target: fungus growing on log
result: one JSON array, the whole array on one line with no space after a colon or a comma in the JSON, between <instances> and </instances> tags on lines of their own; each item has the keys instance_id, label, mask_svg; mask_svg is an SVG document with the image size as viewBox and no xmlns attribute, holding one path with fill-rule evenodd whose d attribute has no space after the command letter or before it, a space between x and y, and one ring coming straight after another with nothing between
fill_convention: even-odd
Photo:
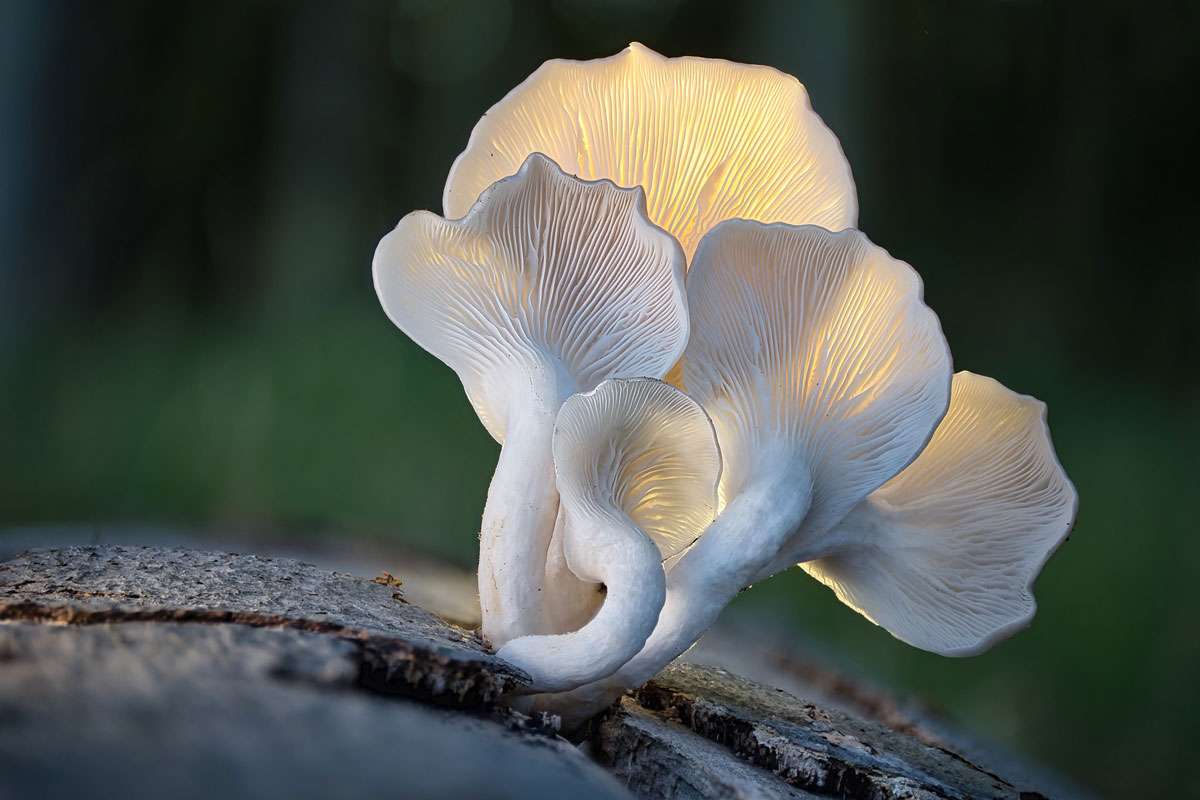
<instances>
[{"instance_id":1,"label":"fungus growing on log","mask_svg":"<svg viewBox=\"0 0 1200 800\"><path fill-rule=\"evenodd\" d=\"M410 215L379 244L374 263L377 292L391 320L456 371L484 425L503 446L483 516L479 577L484 633L504 656L533 676L531 703L577 722L625 689L640 685L695 642L738 590L798 563L844 602L909 644L946 655L973 655L1026 625L1034 612L1031 583L1073 522L1077 496L1053 453L1041 404L972 373L953 374L949 349L916 272L857 231L854 181L836 138L813 112L803 85L774 69L699 58L667 59L636 43L610 59L547 62L479 121L446 182L443 219L423 211Z\"/></svg>"}]
</instances>

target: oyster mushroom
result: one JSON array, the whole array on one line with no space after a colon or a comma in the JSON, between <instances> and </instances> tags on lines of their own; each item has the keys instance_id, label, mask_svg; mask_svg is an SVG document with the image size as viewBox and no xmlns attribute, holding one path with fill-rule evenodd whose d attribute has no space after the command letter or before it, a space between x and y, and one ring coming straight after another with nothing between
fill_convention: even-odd
<instances>
[{"instance_id":1,"label":"oyster mushroom","mask_svg":"<svg viewBox=\"0 0 1200 800\"><path fill-rule=\"evenodd\" d=\"M860 501L910 463L923 448L948 406L951 374L949 353L935 314L922 303L920 280L914 271L851 229L837 234L821 228L734 220L720 224L701 243L687 283L694 328L683 361L684 384L713 420L724 464L719 491L721 507L718 517L668 571L666 600L655 629L642 650L609 679L539 702L576 720L627 687L640 685L694 643L736 593L752 582L786 548L811 560L837 551L841 534L833 529Z\"/></svg>"},{"instance_id":2,"label":"oyster mushroom","mask_svg":"<svg viewBox=\"0 0 1200 800\"><path fill-rule=\"evenodd\" d=\"M642 190L619 188L608 181L585 182L565 174L547 157L534 153L514 176L493 184L461 219L447 220L425 211L409 214L378 244L373 263L375 286L387 316L412 339L455 371L482 423L502 447L482 518L479 581L484 633L497 647L517 636L541 630L540 609L546 557L558 506L550 447L554 421L563 400L610 377L662 376L677 359L688 338L688 317L683 285L684 257L677 241L647 220Z\"/></svg>"},{"instance_id":3,"label":"oyster mushroom","mask_svg":"<svg viewBox=\"0 0 1200 800\"><path fill-rule=\"evenodd\" d=\"M691 544L714 519L720 456L711 422L699 405L675 388L656 380L607 380L590 392L568 398L558 415L553 446L560 502L562 552L571 571L581 580L606 586L601 607L578 631L556 635L525 636L508 642L497 654L530 674L535 691L561 691L608 676L639 652L655 625L666 596L663 562Z\"/></svg>"},{"instance_id":4,"label":"oyster mushroom","mask_svg":"<svg viewBox=\"0 0 1200 800\"><path fill-rule=\"evenodd\" d=\"M793 77L772 68L697 57L667 58L636 42L614 56L589 61L553 60L546 62L489 110L474 128L467 146L452 165L444 191L444 210L449 217L463 215L487 185L514 172L531 152L545 153L568 172L586 179L608 178L621 186L644 186L649 218L678 239L690 260L701 238L718 223L730 217L816 225L837 230L856 224L857 202L851 170L836 138L812 109L806 88Z\"/></svg>"}]
</instances>

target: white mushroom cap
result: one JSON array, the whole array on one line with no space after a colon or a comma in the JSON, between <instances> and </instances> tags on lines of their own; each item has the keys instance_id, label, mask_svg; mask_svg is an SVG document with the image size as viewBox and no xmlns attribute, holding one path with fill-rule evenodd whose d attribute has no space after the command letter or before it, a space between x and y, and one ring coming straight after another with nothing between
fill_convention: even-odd
<instances>
[{"instance_id":1,"label":"white mushroom cap","mask_svg":"<svg viewBox=\"0 0 1200 800\"><path fill-rule=\"evenodd\" d=\"M694 330L683 360L683 386L712 416L725 461L720 497L725 505L751 484L789 470L794 494L811 494L809 511L785 550L801 553L824 548L823 536L860 501L911 462L922 449L948 406L952 361L936 315L923 303L921 282L916 272L853 229L835 233L820 228L733 220L719 225L702 242L687 281Z\"/></svg>"},{"instance_id":2,"label":"white mushroom cap","mask_svg":"<svg viewBox=\"0 0 1200 800\"><path fill-rule=\"evenodd\" d=\"M593 387L605 378L663 375L680 355L688 336L687 306L682 286L684 261L677 242L647 220L641 189L622 189L607 181L584 182L565 174L547 156L532 154L516 174L492 185L462 219L446 220L428 212L411 212L379 243L374 260L375 287L387 316L417 343L456 370L485 428L503 443L510 403L550 390L553 410L572 392ZM529 383L535 375L543 386Z\"/></svg>"},{"instance_id":3,"label":"white mushroom cap","mask_svg":"<svg viewBox=\"0 0 1200 800\"><path fill-rule=\"evenodd\" d=\"M805 87L794 78L771 68L696 57L666 58L636 42L615 56L589 61L553 60L545 63L493 107L476 126L465 151L455 161L445 186L444 207L448 217L464 215L487 185L514 172L532 151L546 153L568 172L587 179L608 178L623 186L643 186L646 192L649 218L676 237L690 257L703 235L722 220L736 218L816 224L836 230L856 224L857 201L850 168L836 138L813 111Z\"/></svg>"},{"instance_id":4,"label":"white mushroom cap","mask_svg":"<svg viewBox=\"0 0 1200 800\"><path fill-rule=\"evenodd\" d=\"M638 653L656 625L666 592L662 560L692 543L713 520L721 461L711 422L699 405L678 390L658 380L607 380L591 392L570 397L563 405L555 428L554 453L561 507L563 553L572 572L581 580L607 586L606 596L595 616L577 631L559 635L527 636L510 640L497 654L531 674L535 691L563 691L607 677Z\"/></svg>"},{"instance_id":5,"label":"white mushroom cap","mask_svg":"<svg viewBox=\"0 0 1200 800\"><path fill-rule=\"evenodd\" d=\"M1078 496L1054 453L1042 402L1013 392L992 379L962 371L955 375L949 411L916 461L861 503L841 525L856 544L801 567L834 590L839 599L906 643L944 655L973 655L1027 626L1037 610L1031 587L1042 566L1068 533L1075 517Z\"/></svg>"},{"instance_id":6,"label":"white mushroom cap","mask_svg":"<svg viewBox=\"0 0 1200 800\"><path fill-rule=\"evenodd\" d=\"M655 379L607 380L591 392L571 397L560 410L554 441L555 466L563 511L567 517L565 547L569 562L576 548L588 542L587 524L592 518L620 514L626 516L657 545L660 562L673 556L692 543L716 517L716 491L721 469L721 457L712 423L698 403L674 387Z\"/></svg>"},{"instance_id":7,"label":"white mushroom cap","mask_svg":"<svg viewBox=\"0 0 1200 800\"><path fill-rule=\"evenodd\" d=\"M488 495L481 530L479 586L485 636L497 645L542 628L540 619L546 558L557 511L551 448L554 418L563 400L576 391L589 389L608 377L661 376L675 363L688 337L688 316L683 286L684 256L676 240L647 220L641 189L621 189L607 181L585 182L565 174L547 157L534 153L514 176L493 184L462 219L449 221L427 212L410 213L379 243L374 260L375 287L388 317L419 344L455 370L483 424L504 445Z\"/></svg>"}]
</instances>

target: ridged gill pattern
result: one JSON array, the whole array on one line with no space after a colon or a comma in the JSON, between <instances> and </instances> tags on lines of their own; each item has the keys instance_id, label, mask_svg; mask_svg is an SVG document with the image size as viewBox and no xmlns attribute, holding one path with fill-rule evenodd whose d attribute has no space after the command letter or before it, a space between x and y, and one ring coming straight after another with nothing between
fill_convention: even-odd
<instances>
[{"instance_id":1,"label":"ridged gill pattern","mask_svg":"<svg viewBox=\"0 0 1200 800\"><path fill-rule=\"evenodd\" d=\"M449 221L426 211L409 214L379 243L374 262L375 286L386 313L407 335L456 370L482 421L496 439L503 442L509 403L531 391L557 393L559 402L573 391L588 390L607 377L663 376L679 356L689 333L683 282L683 256L675 240L648 222L640 190L621 189L608 182L585 182L565 174L544 156L532 155L516 175L491 187L463 219Z\"/></svg>"},{"instance_id":2,"label":"ridged gill pattern","mask_svg":"<svg viewBox=\"0 0 1200 800\"><path fill-rule=\"evenodd\" d=\"M711 422L697 403L675 388L656 380L608 380L589 393L570 397L560 411L554 437L555 463L561 502L573 527L566 534L586 537L588 516L623 513L655 541L665 560L695 540L713 520L716 508L716 488L722 464Z\"/></svg>"},{"instance_id":3,"label":"ridged gill pattern","mask_svg":"<svg viewBox=\"0 0 1200 800\"><path fill-rule=\"evenodd\" d=\"M677 238L690 258L702 236L720 221L732 218L817 224L835 231L856 224L857 200L850 168L838 142L811 107L806 89L794 78L771 68L696 57L667 58L635 43L615 56L591 61L552 60L544 64L491 109L475 127L467 147L453 165L444 192L444 208L449 218L463 215L488 185L514 172L531 152L544 152L568 172L586 179L609 178L621 186L645 188L649 218Z\"/></svg>"},{"instance_id":4,"label":"ridged gill pattern","mask_svg":"<svg viewBox=\"0 0 1200 800\"><path fill-rule=\"evenodd\" d=\"M832 588L841 600L911 645L936 652L964 655L976 652L1027 623L1036 610L1031 586L1042 565L1068 532L1073 521L1077 496L1055 455L1041 401L1015 393L989 378L963 372L955 375L949 411L928 446L913 464L874 493L847 521L869 537L865 547L848 549L843 555L803 564L807 572Z\"/></svg>"},{"instance_id":5,"label":"ridged gill pattern","mask_svg":"<svg viewBox=\"0 0 1200 800\"><path fill-rule=\"evenodd\" d=\"M773 458L803 463L812 487L811 507L802 529L815 536L826 532L869 493L899 472L920 451L947 407L951 372L949 352L935 314L923 304L920 280L910 266L894 259L854 229L835 233L813 226L768 225L738 220L722 223L702 242L687 281L693 331L683 361L683 384L713 418L726 464L720 493L724 504L759 470L782 468Z\"/></svg>"}]
</instances>

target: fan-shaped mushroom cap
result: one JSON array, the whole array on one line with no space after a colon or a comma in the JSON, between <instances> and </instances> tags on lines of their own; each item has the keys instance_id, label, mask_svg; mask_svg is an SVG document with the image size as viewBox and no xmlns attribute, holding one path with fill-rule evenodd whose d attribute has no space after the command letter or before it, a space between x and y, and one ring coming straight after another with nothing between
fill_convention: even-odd
<instances>
[{"instance_id":1,"label":"fan-shaped mushroom cap","mask_svg":"<svg viewBox=\"0 0 1200 800\"><path fill-rule=\"evenodd\" d=\"M579 579L608 587L602 606L580 630L560 635L524 636L508 642L497 654L531 674L533 691L563 691L609 676L638 653L654 628L665 600L665 577L661 561L695 540L714 518L720 458L712 425L700 406L680 391L658 380L606 380L590 393L573 395L563 405L554 431L554 458L561 504L562 544L569 568Z\"/></svg>"},{"instance_id":2,"label":"fan-shaped mushroom cap","mask_svg":"<svg viewBox=\"0 0 1200 800\"><path fill-rule=\"evenodd\" d=\"M535 395L553 410L574 391L590 388L606 378L666 374L688 339L688 316L682 285L684 258L675 240L647 220L641 189L620 189L608 181L584 182L565 174L544 155L530 155L517 174L490 187L462 220L448 221L426 211L409 214L380 243L374 258L375 287L388 317L409 336L456 371L482 422L497 440L503 442L511 403Z\"/></svg>"},{"instance_id":3,"label":"fan-shaped mushroom cap","mask_svg":"<svg viewBox=\"0 0 1200 800\"><path fill-rule=\"evenodd\" d=\"M687 283L694 330L683 360L683 384L713 418L725 463L720 492L723 505L755 480L786 469L794 475L793 492L812 494L808 515L785 549L801 552L824 545L820 539L866 496L905 467L924 446L947 407L951 377L950 355L936 316L924 303L918 274L854 230L833 233L822 228L732 220L719 225L702 241Z\"/></svg>"},{"instance_id":4,"label":"fan-shaped mushroom cap","mask_svg":"<svg viewBox=\"0 0 1200 800\"><path fill-rule=\"evenodd\" d=\"M569 561L574 548L587 541L588 520L623 513L655 543L663 561L693 542L716 517L716 490L722 462L711 420L698 403L681 391L656 379L607 380L590 393L573 396L563 404L555 430L554 457L562 507L567 517L565 546Z\"/></svg>"},{"instance_id":5,"label":"fan-shaped mushroom cap","mask_svg":"<svg viewBox=\"0 0 1200 800\"><path fill-rule=\"evenodd\" d=\"M475 127L465 151L455 161L445 186L444 209L448 217L462 216L486 187L515 171L531 152L545 152L567 171L586 179L607 178L622 186L644 186L650 219L677 237L690 258L702 236L720 221L735 217L794 223L810 223L836 230L856 224L857 202L850 168L838 142L811 107L806 89L794 78L771 68L696 57L666 58L636 42L615 56L589 61L552 60L545 63L490 110Z\"/></svg>"},{"instance_id":6,"label":"fan-shaped mushroom cap","mask_svg":"<svg viewBox=\"0 0 1200 800\"><path fill-rule=\"evenodd\" d=\"M973 655L1026 626L1037 610L1031 587L1043 564L1071 530L1078 497L1052 449L1044 403L1015 393L992 379L962 371L955 376L949 411L918 459L861 503L841 525L858 544L801 567L834 590L839 599L906 643L944 655Z\"/></svg>"},{"instance_id":7,"label":"fan-shaped mushroom cap","mask_svg":"<svg viewBox=\"0 0 1200 800\"><path fill-rule=\"evenodd\" d=\"M408 335L455 370L483 424L504 445L489 490L481 527L479 584L484 633L496 645L540 629L545 565L558 503L554 482L551 443L554 420L563 399L606 378L663 375L677 359L689 334L683 279L684 255L675 239L648 221L641 189L621 189L607 181L585 182L566 175L545 156L533 154L516 175L492 185L463 219L448 221L427 212L410 213L379 243L374 261L375 286L388 317Z\"/></svg>"}]
</instances>

